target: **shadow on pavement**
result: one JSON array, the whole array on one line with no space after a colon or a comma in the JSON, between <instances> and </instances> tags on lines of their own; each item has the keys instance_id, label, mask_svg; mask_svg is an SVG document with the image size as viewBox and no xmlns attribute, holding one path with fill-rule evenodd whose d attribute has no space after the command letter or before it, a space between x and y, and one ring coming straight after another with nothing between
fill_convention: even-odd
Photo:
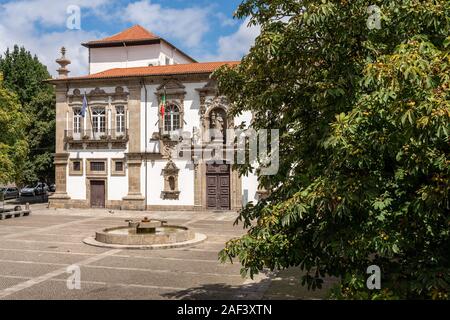
<instances>
[{"instance_id":1,"label":"shadow on pavement","mask_svg":"<svg viewBox=\"0 0 450 320\"><path fill-rule=\"evenodd\" d=\"M257 283L239 285L233 286L221 283L213 284L207 284L200 286L174 292L171 292L163 294L164 298L183 300L230 300L253 299L263 299L264 291L270 283L270 279L265 279Z\"/></svg>"},{"instance_id":2,"label":"shadow on pavement","mask_svg":"<svg viewBox=\"0 0 450 320\"><path fill-rule=\"evenodd\" d=\"M257 283L248 284L237 286L233 286L222 284L210 284L164 294L166 298L186 300L215 300L219 299L230 300L250 299L263 300L318 300L327 299L329 295L329 291L334 285L338 283L338 279L329 277L325 278L322 289L308 290L306 286L301 286L301 277L305 274L300 268L292 267L284 270L278 271L276 276L265 279Z\"/></svg>"}]
</instances>

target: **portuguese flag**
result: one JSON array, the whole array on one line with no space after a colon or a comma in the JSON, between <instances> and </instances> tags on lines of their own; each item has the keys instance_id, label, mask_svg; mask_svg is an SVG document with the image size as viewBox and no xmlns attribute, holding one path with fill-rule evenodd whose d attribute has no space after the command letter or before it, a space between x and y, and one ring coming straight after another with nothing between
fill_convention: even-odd
<instances>
[{"instance_id":1,"label":"portuguese flag","mask_svg":"<svg viewBox=\"0 0 450 320\"><path fill-rule=\"evenodd\" d=\"M161 100L160 113L163 118L164 118L165 109L166 101L166 93L165 90Z\"/></svg>"}]
</instances>

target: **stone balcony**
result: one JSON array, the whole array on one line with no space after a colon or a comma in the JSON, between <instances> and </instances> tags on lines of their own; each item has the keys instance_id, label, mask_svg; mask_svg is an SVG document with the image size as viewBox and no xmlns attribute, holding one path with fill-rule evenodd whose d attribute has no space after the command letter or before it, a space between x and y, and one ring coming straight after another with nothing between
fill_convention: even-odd
<instances>
[{"instance_id":1,"label":"stone balcony","mask_svg":"<svg viewBox=\"0 0 450 320\"><path fill-rule=\"evenodd\" d=\"M66 144L66 149L71 150L94 149L126 149L127 143L129 139L128 133L127 129L122 132L119 132L115 129L106 129L102 131L86 130L81 130L77 132L73 130L65 130L64 140Z\"/></svg>"}]
</instances>

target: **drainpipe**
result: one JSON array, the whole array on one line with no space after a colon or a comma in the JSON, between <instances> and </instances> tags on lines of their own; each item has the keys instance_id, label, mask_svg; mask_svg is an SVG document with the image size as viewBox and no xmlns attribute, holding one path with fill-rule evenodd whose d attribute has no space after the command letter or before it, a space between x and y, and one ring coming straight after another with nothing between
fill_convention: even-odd
<instances>
[{"instance_id":1,"label":"drainpipe","mask_svg":"<svg viewBox=\"0 0 450 320\"><path fill-rule=\"evenodd\" d=\"M125 42L123 42L123 45L125 49L126 55L126 63L125 67L128 68L129 55L128 54L128 49Z\"/></svg>"},{"instance_id":2,"label":"drainpipe","mask_svg":"<svg viewBox=\"0 0 450 320\"><path fill-rule=\"evenodd\" d=\"M144 135L145 139L145 167L145 188L144 186L145 192L145 196L144 194L145 200L145 210L147 210L148 202L147 196L148 186L147 182L148 178L148 171L147 150L147 142L148 144L147 137L148 133L147 122L148 122L147 115L147 107L148 95L147 90L144 79L141 80L141 85L143 86L145 93L145 105L144 103L145 109L144 115L145 117L145 131Z\"/></svg>"}]
</instances>

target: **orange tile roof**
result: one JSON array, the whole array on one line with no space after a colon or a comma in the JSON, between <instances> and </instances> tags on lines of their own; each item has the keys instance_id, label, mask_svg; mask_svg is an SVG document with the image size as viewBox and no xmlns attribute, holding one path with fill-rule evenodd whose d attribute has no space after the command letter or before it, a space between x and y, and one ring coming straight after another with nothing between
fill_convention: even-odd
<instances>
[{"instance_id":1,"label":"orange tile roof","mask_svg":"<svg viewBox=\"0 0 450 320\"><path fill-rule=\"evenodd\" d=\"M163 42L175 49L180 53L193 62L197 62L196 60L181 50L176 47L168 41L156 35L139 25L135 25L123 31L112 36L97 40L90 41L86 43L82 43L83 46L88 48L109 47L114 47L126 45L136 45L153 44Z\"/></svg>"},{"instance_id":2,"label":"orange tile roof","mask_svg":"<svg viewBox=\"0 0 450 320\"><path fill-rule=\"evenodd\" d=\"M124 78L133 77L156 76L173 75L196 74L205 74L214 72L215 70L224 65L235 66L241 62L235 61L229 61L227 62L212 62L198 63L182 64L159 66L124 68L116 68L89 75L62 79L51 79L50 82L54 82L72 80L90 80L101 79Z\"/></svg>"},{"instance_id":3,"label":"orange tile roof","mask_svg":"<svg viewBox=\"0 0 450 320\"><path fill-rule=\"evenodd\" d=\"M139 25L135 25L123 31L112 36L108 37L98 40L90 41L84 44L84 45L88 46L98 44L118 43L129 42L143 41L150 40L155 40L162 39Z\"/></svg>"}]
</instances>

